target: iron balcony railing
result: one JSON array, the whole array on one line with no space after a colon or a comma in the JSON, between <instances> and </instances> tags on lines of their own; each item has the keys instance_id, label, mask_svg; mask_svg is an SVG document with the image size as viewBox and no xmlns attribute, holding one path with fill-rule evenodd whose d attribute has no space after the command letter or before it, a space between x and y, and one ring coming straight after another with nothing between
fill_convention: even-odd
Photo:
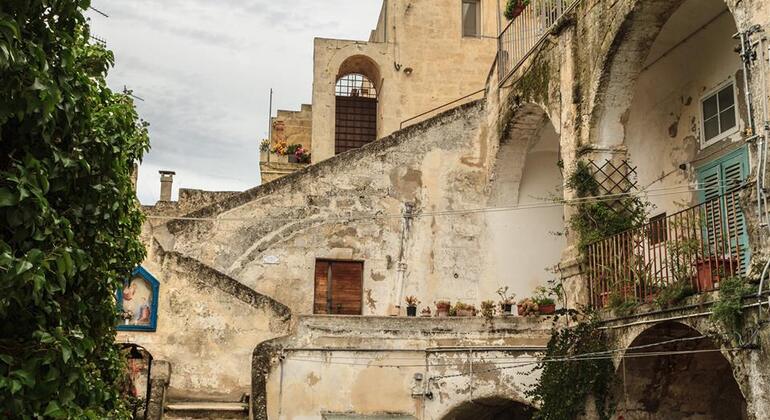
<instances>
[{"instance_id":1,"label":"iron balcony railing","mask_svg":"<svg viewBox=\"0 0 770 420\"><path fill-rule=\"evenodd\" d=\"M504 83L522 64L542 42L561 17L574 8L580 0L531 0L520 15L511 20L498 37L498 69L500 84Z\"/></svg>"},{"instance_id":2,"label":"iron balcony railing","mask_svg":"<svg viewBox=\"0 0 770 420\"><path fill-rule=\"evenodd\" d=\"M665 288L678 285L683 288L692 288L695 294L718 289L720 281L728 277L746 274L750 255L745 218L740 205L739 196L742 189L736 189L670 216L653 219L646 225L604 239L588 246L586 250L585 272L590 287L591 303L595 308L605 308L617 302L627 302L646 303L654 301Z\"/></svg>"}]
</instances>

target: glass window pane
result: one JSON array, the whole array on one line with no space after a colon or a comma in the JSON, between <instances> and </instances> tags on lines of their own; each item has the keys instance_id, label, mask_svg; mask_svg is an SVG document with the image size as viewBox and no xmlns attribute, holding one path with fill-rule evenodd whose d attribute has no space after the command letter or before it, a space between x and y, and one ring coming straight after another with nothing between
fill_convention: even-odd
<instances>
[{"instance_id":1,"label":"glass window pane","mask_svg":"<svg viewBox=\"0 0 770 420\"><path fill-rule=\"evenodd\" d=\"M713 117L717 115L718 111L717 99L717 95L713 95L705 100L704 99L703 106L703 111L704 119L708 119Z\"/></svg>"},{"instance_id":2,"label":"glass window pane","mask_svg":"<svg viewBox=\"0 0 770 420\"><path fill-rule=\"evenodd\" d=\"M719 101L719 106L720 112L734 105L734 100L733 85L731 84L722 90L718 94Z\"/></svg>"},{"instance_id":3,"label":"glass window pane","mask_svg":"<svg viewBox=\"0 0 770 420\"><path fill-rule=\"evenodd\" d=\"M462 12L463 36L479 36L478 23L480 17L478 7L479 9L479 1L464 1L462 5Z\"/></svg>"},{"instance_id":4,"label":"glass window pane","mask_svg":"<svg viewBox=\"0 0 770 420\"><path fill-rule=\"evenodd\" d=\"M732 107L720 113L721 128L721 132L728 131L736 126L736 120L735 109L736 108Z\"/></svg>"},{"instance_id":5,"label":"glass window pane","mask_svg":"<svg viewBox=\"0 0 770 420\"><path fill-rule=\"evenodd\" d=\"M707 141L719 135L719 122L717 117L706 120L704 123L704 128L705 134L704 132L705 140Z\"/></svg>"}]
</instances>

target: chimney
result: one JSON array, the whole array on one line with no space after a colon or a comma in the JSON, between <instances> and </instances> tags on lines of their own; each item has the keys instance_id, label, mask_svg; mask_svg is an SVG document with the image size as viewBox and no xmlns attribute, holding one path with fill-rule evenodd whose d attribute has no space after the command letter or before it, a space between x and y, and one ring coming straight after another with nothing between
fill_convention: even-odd
<instances>
[{"instance_id":1,"label":"chimney","mask_svg":"<svg viewBox=\"0 0 770 420\"><path fill-rule=\"evenodd\" d=\"M171 201L173 181L173 179L175 172L171 171L167 171L161 170L160 172L159 170L161 187L160 197L159 201L163 202L167 202Z\"/></svg>"}]
</instances>

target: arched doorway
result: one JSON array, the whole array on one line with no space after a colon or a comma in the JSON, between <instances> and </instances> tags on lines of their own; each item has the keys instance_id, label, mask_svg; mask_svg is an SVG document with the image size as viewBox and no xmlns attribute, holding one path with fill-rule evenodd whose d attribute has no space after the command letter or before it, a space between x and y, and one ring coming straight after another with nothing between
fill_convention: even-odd
<instances>
[{"instance_id":1,"label":"arched doorway","mask_svg":"<svg viewBox=\"0 0 770 420\"><path fill-rule=\"evenodd\" d=\"M545 111L538 104L524 104L516 111L510 131L501 140L495 161L493 174L489 186L490 193L487 205L493 208L508 210L485 213L487 251L485 255L486 277L497 280L484 285L490 289L481 291L488 295L494 295L497 288L506 286L519 297L532 295L535 288L546 285L554 276L548 270L559 263L566 242L564 234L564 207L554 202L554 198L563 196L563 177L560 167L560 137ZM538 247L528 246L533 239L538 241Z\"/></svg>"},{"instance_id":2,"label":"arched doorway","mask_svg":"<svg viewBox=\"0 0 770 420\"><path fill-rule=\"evenodd\" d=\"M454 408L441 419L443 420L530 420L536 411L530 406L516 401L500 397L492 397L490 398L478 399L466 402Z\"/></svg>"},{"instance_id":3,"label":"arched doorway","mask_svg":"<svg viewBox=\"0 0 770 420\"><path fill-rule=\"evenodd\" d=\"M694 329L681 323L667 322L648 328L633 341L620 364L617 375L620 380L616 392L618 403L617 414L626 420L643 419L669 419L738 420L747 419L746 402L733 375L731 365L711 339L704 337Z\"/></svg>"},{"instance_id":4,"label":"arched doorway","mask_svg":"<svg viewBox=\"0 0 770 420\"><path fill-rule=\"evenodd\" d=\"M342 62L335 87L336 106L335 117L335 155L361 147L376 140L378 133L378 119L379 67L366 56L353 56Z\"/></svg>"}]
</instances>

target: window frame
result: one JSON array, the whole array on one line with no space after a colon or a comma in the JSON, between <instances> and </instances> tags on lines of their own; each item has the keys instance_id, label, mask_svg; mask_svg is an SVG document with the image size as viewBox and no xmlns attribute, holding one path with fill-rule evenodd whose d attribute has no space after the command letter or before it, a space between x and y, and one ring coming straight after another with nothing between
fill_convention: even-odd
<instances>
[{"instance_id":1,"label":"window frame","mask_svg":"<svg viewBox=\"0 0 770 420\"><path fill-rule=\"evenodd\" d=\"M482 0L460 0L460 20L461 24L460 26L461 38L474 38L478 39L483 37L483 30L482 26L483 22L482 3ZM465 31L464 18L464 12L463 8L466 3L475 3L477 6L476 33L477 34L471 35L466 35Z\"/></svg>"},{"instance_id":2,"label":"window frame","mask_svg":"<svg viewBox=\"0 0 770 420\"><path fill-rule=\"evenodd\" d=\"M740 115L738 105L738 99L737 86L733 77L729 78L701 96L699 103L699 116L701 132L701 149L704 149L725 139L739 132L740 130ZM735 126L726 131L721 132L712 139L706 140L706 130L705 126L706 122L704 106L705 101L711 97L716 96L718 102L718 94L729 86L732 86L734 103L733 107L733 111L735 115ZM721 118L721 112L717 101L717 119ZM721 128L721 120L720 122L720 130Z\"/></svg>"}]
</instances>

